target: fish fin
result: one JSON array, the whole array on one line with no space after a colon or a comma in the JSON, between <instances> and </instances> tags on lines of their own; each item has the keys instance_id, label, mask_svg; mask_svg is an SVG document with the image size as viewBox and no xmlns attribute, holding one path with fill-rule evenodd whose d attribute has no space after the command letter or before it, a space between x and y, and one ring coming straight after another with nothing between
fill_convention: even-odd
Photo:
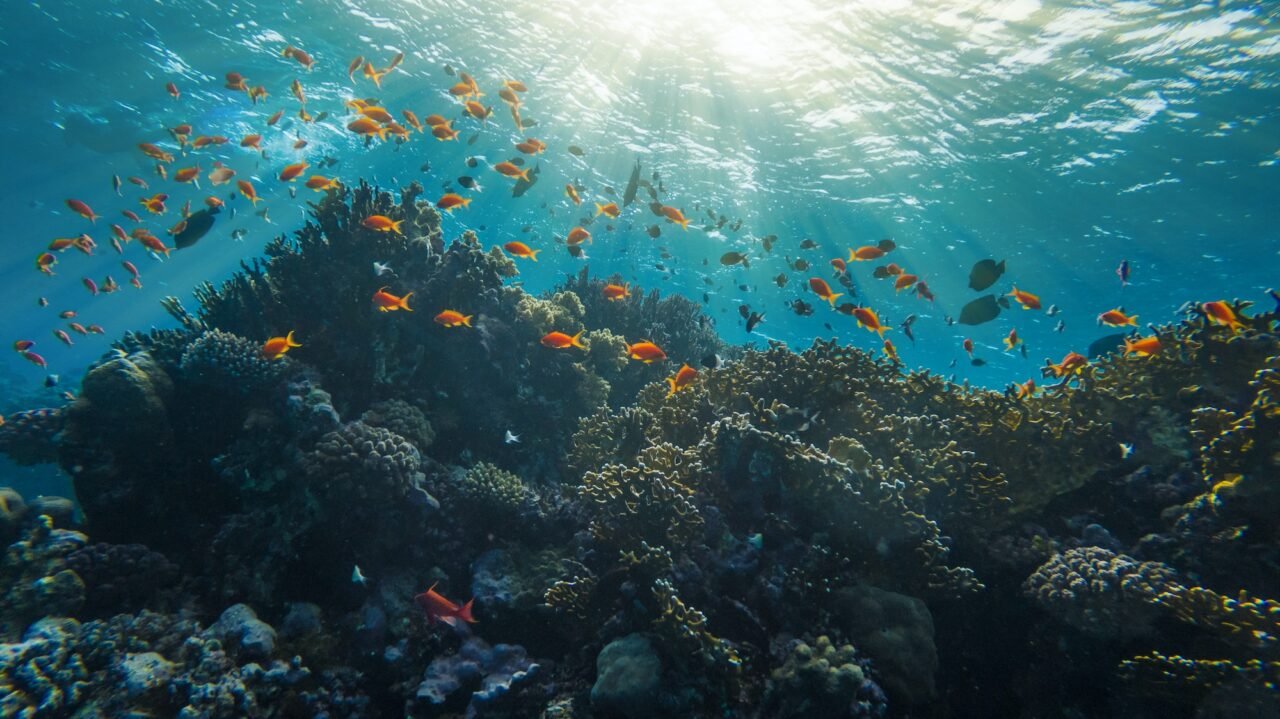
<instances>
[{"instance_id":1,"label":"fish fin","mask_svg":"<svg viewBox=\"0 0 1280 719\"><path fill-rule=\"evenodd\" d=\"M581 330L571 337L571 345L585 350L588 348L581 342L581 335L586 331L585 330Z\"/></svg>"},{"instance_id":2,"label":"fish fin","mask_svg":"<svg viewBox=\"0 0 1280 719\"><path fill-rule=\"evenodd\" d=\"M294 331L290 331L287 335L286 340L286 345L289 347L293 347L295 348L303 346L300 344L295 342L294 337Z\"/></svg>"},{"instance_id":3,"label":"fish fin","mask_svg":"<svg viewBox=\"0 0 1280 719\"><path fill-rule=\"evenodd\" d=\"M843 293L833 293L835 294L830 294L827 298L833 309L835 306L835 302L838 297L843 296Z\"/></svg>"},{"instance_id":4,"label":"fish fin","mask_svg":"<svg viewBox=\"0 0 1280 719\"><path fill-rule=\"evenodd\" d=\"M398 304L398 307L403 310L413 312L408 303L409 299L415 293L411 291L402 298Z\"/></svg>"},{"instance_id":5,"label":"fish fin","mask_svg":"<svg viewBox=\"0 0 1280 719\"><path fill-rule=\"evenodd\" d=\"M676 393L676 382L674 378L666 378L666 382L668 383L670 388L667 396L668 398L672 396Z\"/></svg>"},{"instance_id":6,"label":"fish fin","mask_svg":"<svg viewBox=\"0 0 1280 719\"><path fill-rule=\"evenodd\" d=\"M461 607L457 611L455 616L463 621L467 623L477 623L472 614L472 610L474 602L474 598L472 598Z\"/></svg>"},{"instance_id":7,"label":"fish fin","mask_svg":"<svg viewBox=\"0 0 1280 719\"><path fill-rule=\"evenodd\" d=\"M536 262L537 260L537 254L542 250L531 250L530 253L530 258L531 260Z\"/></svg>"},{"instance_id":8,"label":"fish fin","mask_svg":"<svg viewBox=\"0 0 1280 719\"><path fill-rule=\"evenodd\" d=\"M462 324L468 327L472 327L471 321L474 315L464 315L461 324Z\"/></svg>"}]
</instances>

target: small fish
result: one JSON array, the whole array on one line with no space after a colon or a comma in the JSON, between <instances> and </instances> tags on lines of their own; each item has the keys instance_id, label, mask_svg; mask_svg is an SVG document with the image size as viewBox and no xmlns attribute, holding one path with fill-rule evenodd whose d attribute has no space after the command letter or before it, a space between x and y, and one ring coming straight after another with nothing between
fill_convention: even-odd
<instances>
[{"instance_id":1,"label":"small fish","mask_svg":"<svg viewBox=\"0 0 1280 719\"><path fill-rule=\"evenodd\" d=\"M716 353L712 353L702 358L701 363L702 366L707 369L716 369L724 362Z\"/></svg>"},{"instance_id":2,"label":"small fish","mask_svg":"<svg viewBox=\"0 0 1280 719\"><path fill-rule=\"evenodd\" d=\"M609 283L602 289L602 293L605 298L610 301L618 301L629 297L629 290L626 284L620 285Z\"/></svg>"},{"instance_id":3,"label":"small fish","mask_svg":"<svg viewBox=\"0 0 1280 719\"><path fill-rule=\"evenodd\" d=\"M970 358L972 359L974 350L974 344L971 338L967 338L963 340L962 345L963 348Z\"/></svg>"},{"instance_id":4,"label":"small fish","mask_svg":"<svg viewBox=\"0 0 1280 719\"><path fill-rule=\"evenodd\" d=\"M1130 266L1128 260L1124 258L1115 271L1122 284L1122 287L1128 285L1130 274Z\"/></svg>"},{"instance_id":5,"label":"small fish","mask_svg":"<svg viewBox=\"0 0 1280 719\"><path fill-rule=\"evenodd\" d=\"M68 346L73 346L73 343L69 335L63 330L57 329L53 331L55 337Z\"/></svg>"},{"instance_id":6,"label":"small fish","mask_svg":"<svg viewBox=\"0 0 1280 719\"><path fill-rule=\"evenodd\" d=\"M95 223L99 216L95 214L91 208L85 203L77 199L67 199L65 203L72 211L90 221Z\"/></svg>"},{"instance_id":7,"label":"small fish","mask_svg":"<svg viewBox=\"0 0 1280 719\"><path fill-rule=\"evenodd\" d=\"M566 349L570 347L576 347L587 351L588 347L581 342L581 336L585 330L583 330L569 337L566 333L555 331L549 332L540 339L540 343L542 346L554 349Z\"/></svg>"},{"instance_id":8,"label":"small fish","mask_svg":"<svg viewBox=\"0 0 1280 719\"><path fill-rule=\"evenodd\" d=\"M902 364L895 347L890 340L886 339L883 342L883 351L888 359L895 364Z\"/></svg>"},{"instance_id":9,"label":"small fish","mask_svg":"<svg viewBox=\"0 0 1280 719\"><path fill-rule=\"evenodd\" d=\"M996 318L999 314L1001 309L994 295L989 294L968 303L963 307L958 320L961 324L976 325L988 322Z\"/></svg>"},{"instance_id":10,"label":"small fish","mask_svg":"<svg viewBox=\"0 0 1280 719\"><path fill-rule=\"evenodd\" d=\"M592 238L591 233L581 226L576 226L570 230L565 240L566 244L571 246L583 244L583 242L592 243Z\"/></svg>"},{"instance_id":11,"label":"small fish","mask_svg":"<svg viewBox=\"0 0 1280 719\"><path fill-rule=\"evenodd\" d=\"M412 311L408 303L409 299L415 293L411 292L402 297L399 297L386 291L388 287L384 286L374 293L372 300L373 304L378 307L379 311L385 312L402 310L407 311Z\"/></svg>"},{"instance_id":12,"label":"small fish","mask_svg":"<svg viewBox=\"0 0 1280 719\"><path fill-rule=\"evenodd\" d=\"M504 440L504 444L515 444L520 443L520 436L515 434L509 429L505 431Z\"/></svg>"},{"instance_id":13,"label":"small fish","mask_svg":"<svg viewBox=\"0 0 1280 719\"><path fill-rule=\"evenodd\" d=\"M911 314L906 317L900 326L904 333L912 343L913 347L915 342L911 327L917 319L917 315Z\"/></svg>"},{"instance_id":14,"label":"small fish","mask_svg":"<svg viewBox=\"0 0 1280 719\"><path fill-rule=\"evenodd\" d=\"M1004 273L1007 267L1004 260L997 262L992 259L984 259L975 264L971 270L969 278L969 287L976 291L982 291L994 284Z\"/></svg>"},{"instance_id":15,"label":"small fish","mask_svg":"<svg viewBox=\"0 0 1280 719\"><path fill-rule=\"evenodd\" d=\"M443 621L457 627L457 622L477 623L472 614L474 599L470 600L460 607L435 591L435 583L427 591L415 596L413 601L426 612L429 625L433 625L438 621Z\"/></svg>"},{"instance_id":16,"label":"small fish","mask_svg":"<svg viewBox=\"0 0 1280 719\"><path fill-rule=\"evenodd\" d=\"M1015 285L1012 289L1005 297L1012 297L1021 305L1024 310L1038 310L1041 306L1040 297L1031 293L1019 290Z\"/></svg>"},{"instance_id":17,"label":"small fish","mask_svg":"<svg viewBox=\"0 0 1280 719\"><path fill-rule=\"evenodd\" d=\"M1119 443L1120 457L1121 460L1127 460L1133 454L1134 446L1132 443Z\"/></svg>"},{"instance_id":18,"label":"small fish","mask_svg":"<svg viewBox=\"0 0 1280 719\"><path fill-rule=\"evenodd\" d=\"M756 326L763 321L765 314L761 313L752 312L746 321L746 331L749 333L753 332Z\"/></svg>"},{"instance_id":19,"label":"small fish","mask_svg":"<svg viewBox=\"0 0 1280 719\"><path fill-rule=\"evenodd\" d=\"M1059 363L1054 364L1046 360L1046 365L1041 371L1047 376L1051 374L1056 377L1063 377L1072 374L1079 374L1088 364L1088 359L1083 356L1073 351L1067 353Z\"/></svg>"},{"instance_id":20,"label":"small fish","mask_svg":"<svg viewBox=\"0 0 1280 719\"><path fill-rule=\"evenodd\" d=\"M971 360L971 365L978 367L984 366L987 364L985 360L981 358L975 358Z\"/></svg>"},{"instance_id":21,"label":"small fish","mask_svg":"<svg viewBox=\"0 0 1280 719\"><path fill-rule=\"evenodd\" d=\"M1058 315L1061 309L1056 305L1050 305L1046 312L1046 316L1052 317Z\"/></svg>"},{"instance_id":22,"label":"small fish","mask_svg":"<svg viewBox=\"0 0 1280 719\"><path fill-rule=\"evenodd\" d=\"M617 218L620 214L620 210L616 202L612 202L605 204L595 203L596 210L595 217L603 214L610 218Z\"/></svg>"},{"instance_id":23,"label":"small fish","mask_svg":"<svg viewBox=\"0 0 1280 719\"><path fill-rule=\"evenodd\" d=\"M661 214L666 217L669 221L680 225L683 229L687 230L689 221L678 208L666 205L662 205L660 209Z\"/></svg>"},{"instance_id":24,"label":"small fish","mask_svg":"<svg viewBox=\"0 0 1280 719\"><path fill-rule=\"evenodd\" d=\"M1037 390L1036 384L1033 379L1028 379L1027 381L1021 384L1017 385L1016 398L1019 399L1024 399L1034 396Z\"/></svg>"},{"instance_id":25,"label":"small fish","mask_svg":"<svg viewBox=\"0 0 1280 719\"><path fill-rule=\"evenodd\" d=\"M96 283L92 278L84 277L82 279L82 283L90 293L91 295L95 296L99 294L99 289Z\"/></svg>"},{"instance_id":26,"label":"small fish","mask_svg":"<svg viewBox=\"0 0 1280 719\"><path fill-rule=\"evenodd\" d=\"M581 157L585 155L585 153L583 149L575 145L571 145L566 149L569 153L576 156Z\"/></svg>"},{"instance_id":27,"label":"small fish","mask_svg":"<svg viewBox=\"0 0 1280 719\"><path fill-rule=\"evenodd\" d=\"M56 387L59 383L60 379L59 375L55 374L50 374L45 377L44 383L44 387L49 388Z\"/></svg>"},{"instance_id":28,"label":"small fish","mask_svg":"<svg viewBox=\"0 0 1280 719\"><path fill-rule=\"evenodd\" d=\"M1097 320L1098 324L1112 327L1125 326L1137 326L1137 315L1126 315L1122 307L1107 311L1098 315Z\"/></svg>"},{"instance_id":29,"label":"small fish","mask_svg":"<svg viewBox=\"0 0 1280 719\"><path fill-rule=\"evenodd\" d=\"M877 314L869 308L863 307L858 307L854 309L853 315L857 321L859 327L863 327L870 331L877 332L883 339L883 334L888 328L882 325Z\"/></svg>"},{"instance_id":30,"label":"small fish","mask_svg":"<svg viewBox=\"0 0 1280 719\"><path fill-rule=\"evenodd\" d=\"M1011 329L1006 338L1004 338L1003 342L1005 346L1005 351L1011 350L1021 342L1017 334L1016 329Z\"/></svg>"},{"instance_id":31,"label":"small fish","mask_svg":"<svg viewBox=\"0 0 1280 719\"><path fill-rule=\"evenodd\" d=\"M1060 319L1055 328L1055 332L1062 333L1065 329L1065 322Z\"/></svg>"},{"instance_id":32,"label":"small fish","mask_svg":"<svg viewBox=\"0 0 1280 719\"><path fill-rule=\"evenodd\" d=\"M722 254L720 261L721 265L730 266L740 264L745 268L749 269L749 259L745 254L733 251Z\"/></svg>"},{"instance_id":33,"label":"small fish","mask_svg":"<svg viewBox=\"0 0 1280 719\"><path fill-rule=\"evenodd\" d=\"M1124 341L1124 349L1123 353L1126 357L1131 354L1148 357L1158 354L1163 348L1158 336L1145 337L1147 338L1132 339L1126 338Z\"/></svg>"},{"instance_id":34,"label":"small fish","mask_svg":"<svg viewBox=\"0 0 1280 719\"><path fill-rule=\"evenodd\" d=\"M667 356L663 350L657 345L650 341L644 340L628 345L627 349L628 355L631 359L648 364L653 362L666 360Z\"/></svg>"},{"instance_id":35,"label":"small fish","mask_svg":"<svg viewBox=\"0 0 1280 719\"><path fill-rule=\"evenodd\" d=\"M814 240L810 239L805 239L799 245L800 249L814 249L818 247L818 244Z\"/></svg>"},{"instance_id":36,"label":"small fish","mask_svg":"<svg viewBox=\"0 0 1280 719\"><path fill-rule=\"evenodd\" d=\"M362 586L367 586L368 579L362 572L358 565L353 565L353 569L351 577L351 581Z\"/></svg>"},{"instance_id":37,"label":"small fish","mask_svg":"<svg viewBox=\"0 0 1280 719\"><path fill-rule=\"evenodd\" d=\"M493 165L493 169L506 177L517 178L526 182L531 182L528 169L522 169L514 163L507 161L502 161Z\"/></svg>"},{"instance_id":38,"label":"small fish","mask_svg":"<svg viewBox=\"0 0 1280 719\"><path fill-rule=\"evenodd\" d=\"M826 281L820 278L815 277L809 279L809 285L812 291L821 298L829 302L831 307L835 308L835 302L838 297L843 296L843 293L834 293Z\"/></svg>"},{"instance_id":39,"label":"small fish","mask_svg":"<svg viewBox=\"0 0 1280 719\"><path fill-rule=\"evenodd\" d=\"M537 261L537 254L542 250L533 250L527 244L517 241L512 241L504 244L503 248L513 256Z\"/></svg>"},{"instance_id":40,"label":"small fish","mask_svg":"<svg viewBox=\"0 0 1280 719\"><path fill-rule=\"evenodd\" d=\"M32 363L42 368L47 368L47 361L40 355L36 353L28 351L24 351L20 353L23 358Z\"/></svg>"},{"instance_id":41,"label":"small fish","mask_svg":"<svg viewBox=\"0 0 1280 719\"><path fill-rule=\"evenodd\" d=\"M666 379L669 386L669 390L668 397L675 395L678 391L686 387L695 380L698 374L697 370L684 363L674 376Z\"/></svg>"},{"instance_id":42,"label":"small fish","mask_svg":"<svg viewBox=\"0 0 1280 719\"><path fill-rule=\"evenodd\" d=\"M389 264L376 262L373 262L373 268L375 275L379 277L388 274L392 274L393 271Z\"/></svg>"},{"instance_id":43,"label":"small fish","mask_svg":"<svg viewBox=\"0 0 1280 719\"><path fill-rule=\"evenodd\" d=\"M1214 301L1201 304L1199 309L1212 324L1230 327L1233 331L1243 329L1244 324L1240 321L1240 317L1226 301Z\"/></svg>"},{"instance_id":44,"label":"small fish","mask_svg":"<svg viewBox=\"0 0 1280 719\"><path fill-rule=\"evenodd\" d=\"M471 321L474 315L464 315L454 310L446 309L438 313L433 319L436 323L448 328L453 328L463 326L472 327Z\"/></svg>"},{"instance_id":45,"label":"small fish","mask_svg":"<svg viewBox=\"0 0 1280 719\"><path fill-rule=\"evenodd\" d=\"M380 232L394 232L402 235L401 226L404 220L394 221L387 217L382 215L370 215L363 220L361 224L366 228Z\"/></svg>"},{"instance_id":46,"label":"small fish","mask_svg":"<svg viewBox=\"0 0 1280 719\"><path fill-rule=\"evenodd\" d=\"M294 332L290 331L286 336L280 337L279 336L268 339L262 346L261 350L262 356L269 360L274 360L282 358L290 349L303 346L294 340Z\"/></svg>"},{"instance_id":47,"label":"small fish","mask_svg":"<svg viewBox=\"0 0 1280 719\"><path fill-rule=\"evenodd\" d=\"M780 288L785 287L789 280L789 279L785 273L781 273L774 278L775 284Z\"/></svg>"}]
</instances>

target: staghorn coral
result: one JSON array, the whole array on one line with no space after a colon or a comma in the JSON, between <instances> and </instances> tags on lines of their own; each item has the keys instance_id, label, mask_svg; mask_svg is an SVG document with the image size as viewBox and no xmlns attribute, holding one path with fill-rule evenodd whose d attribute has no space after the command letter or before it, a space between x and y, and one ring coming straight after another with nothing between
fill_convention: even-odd
<instances>
[{"instance_id":1,"label":"staghorn coral","mask_svg":"<svg viewBox=\"0 0 1280 719\"><path fill-rule=\"evenodd\" d=\"M1179 688L1187 686L1212 687L1242 680L1273 686L1280 685L1280 661L1266 661L1255 659L1240 663L1227 659L1194 659L1152 651L1126 660L1121 665L1121 676L1129 680L1165 688Z\"/></svg>"}]
</instances>

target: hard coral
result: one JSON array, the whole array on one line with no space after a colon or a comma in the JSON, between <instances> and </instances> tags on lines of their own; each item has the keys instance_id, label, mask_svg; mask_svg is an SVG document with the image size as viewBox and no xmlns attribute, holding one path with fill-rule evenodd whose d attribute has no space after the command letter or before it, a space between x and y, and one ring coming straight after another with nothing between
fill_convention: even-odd
<instances>
[{"instance_id":1,"label":"hard coral","mask_svg":"<svg viewBox=\"0 0 1280 719\"><path fill-rule=\"evenodd\" d=\"M773 670L764 699L765 707L770 716L788 719L819 716L834 719L875 716L883 713L886 707L874 705L875 691L864 671L854 648L849 645L835 646L827 636L819 636L812 646L803 642L796 642L791 648L783 665Z\"/></svg>"}]
</instances>

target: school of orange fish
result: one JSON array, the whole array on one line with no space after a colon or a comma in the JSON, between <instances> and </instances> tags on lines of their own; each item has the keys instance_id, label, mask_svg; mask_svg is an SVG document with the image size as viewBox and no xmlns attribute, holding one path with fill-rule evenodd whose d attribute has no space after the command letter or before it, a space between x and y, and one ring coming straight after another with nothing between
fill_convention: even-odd
<instances>
[{"instance_id":1,"label":"school of orange fish","mask_svg":"<svg viewBox=\"0 0 1280 719\"><path fill-rule=\"evenodd\" d=\"M139 143L138 150L152 161L159 180L198 187L202 175L215 187L234 181L238 192L255 207L261 198L252 181L235 178L236 170L216 160L206 173L198 162L169 171L172 164L189 161L202 148L220 146L232 141L225 136L197 134L192 125L183 123L168 129L176 149L169 150L150 142ZM405 125L375 100L352 98L344 103L352 118L345 127L368 144L374 141L408 142L415 131L441 142L457 141L460 131L442 114L431 113L420 119L410 108L400 111ZM903 364L892 341L884 337L887 328L873 308L846 303L836 307L837 292L821 276L808 279L809 289L839 312L853 317L859 326L880 335L886 357L897 366ZM154 256L168 256L172 248L146 226L140 214L125 207L119 213L135 226L127 232L121 224L109 223L111 247L121 255L133 240ZM459 102L462 116L485 126L494 110L478 101L484 94L472 75L458 71L458 82L447 90ZM52 240L35 260L37 270L53 277L61 255L72 249L91 256L99 246L88 233ZM847 283L852 264L881 259L895 248L890 240L849 250L849 259L830 259L836 277ZM932 303L934 295L922 278L892 263L875 269L876 278L893 278L896 292L907 290ZM354 85L357 71L380 90L383 80L400 66L405 56L400 52L382 69L359 55L348 64L347 77ZM497 96L507 105L517 134L525 134L521 111L528 88L522 81L503 80ZM1089 364L1086 356L1070 351L1059 363L1047 362L1042 374L1069 381ZM252 85L238 72L226 72L225 89L245 94L254 106L270 96L264 85ZM411 311L411 292L400 297L384 286L370 300L377 311ZM1241 323L1229 304L1220 301L1201 304L1201 311L1214 323L1238 329ZM628 357L643 363L666 361L667 355L657 344L645 339L628 344ZM553 331L541 338L541 346L557 350L588 350L580 335ZM291 333L267 339L261 348L264 356L275 360L301 345ZM1152 356L1163 350L1156 335L1125 339L1125 355ZM444 328L470 328L473 317L462 310L441 308L433 320ZM100 325L72 321L52 332L66 346L74 342L67 330L82 335L106 333ZM493 163L493 170L508 179L530 182L529 172L519 160ZM158 192L138 199L149 217L167 215L169 194ZM379 214L363 218L362 226L376 232L401 233L401 222ZM1113 327L1136 327L1136 318L1117 308L1099 314L1097 323ZM671 395L690 385L699 373L686 362L667 381ZM652 209L670 223L687 230L690 221L680 208L655 202ZM307 97L301 81L295 78L289 88L298 105L297 116L304 124L317 120L307 111ZM340 180L315 173L302 182L316 192L342 191ZM12 346L23 358L44 369L48 361L34 350L35 340L19 339ZM591 231L579 224L568 230L563 241L571 251L593 241ZM445 213L469 206L474 198L447 191L435 204ZM513 257L536 262L541 251L517 240L501 245ZM278 174L279 183L293 183L312 166L304 160L285 165ZM1015 286L1008 295L1025 310L1040 310L1040 297ZM83 276L82 284L92 294L117 292L121 287L109 274L100 283ZM81 199L66 199L66 207L95 226L100 215ZM288 44L281 53L310 73L315 61L304 50ZM531 136L513 143L516 151L525 155L542 155L549 147ZM173 237L183 232L192 213L189 199L180 210L181 218L164 232ZM631 296L627 285L610 284L603 288L605 298L616 302ZM616 220L623 212L616 202L595 203L596 215ZM122 258L121 265L135 288L142 288L141 273L131 261ZM241 137L239 147L261 153L262 133ZM583 202L578 186L566 184L563 195L576 207ZM1030 396L1038 390L1033 379L1014 386L1018 397ZM721 258L722 264L749 264L746 254L731 252ZM286 111L280 108L266 119L264 133L273 130ZM1021 341L1014 328L1003 341L1006 351L1014 349ZM221 207L224 201L210 194L202 201L211 211ZM131 175L126 182L150 192L150 182ZM167 82L164 89L176 101L182 97L177 83ZM1129 266L1125 260L1117 271L1123 284L1129 281ZM115 194L122 197L124 184L118 175L112 177ZM973 341L965 338L961 347L973 359ZM308 144L299 135L292 147L300 152ZM76 312L63 311L59 319L73 320Z\"/></svg>"}]
</instances>

